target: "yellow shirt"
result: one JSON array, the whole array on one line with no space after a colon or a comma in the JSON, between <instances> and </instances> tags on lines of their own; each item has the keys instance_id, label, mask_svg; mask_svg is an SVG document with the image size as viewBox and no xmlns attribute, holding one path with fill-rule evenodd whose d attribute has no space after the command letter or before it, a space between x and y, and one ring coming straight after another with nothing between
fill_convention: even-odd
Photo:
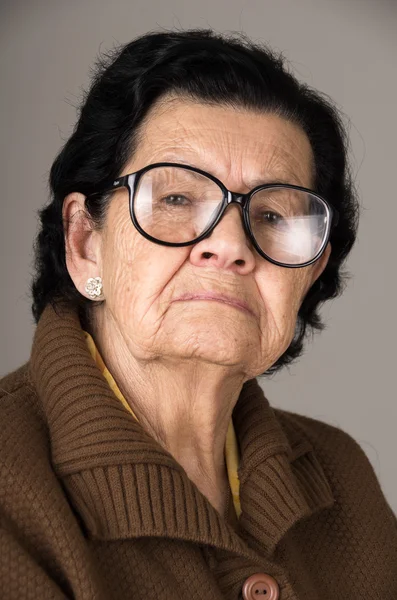
<instances>
[{"instance_id":1,"label":"yellow shirt","mask_svg":"<svg viewBox=\"0 0 397 600\"><path fill-rule=\"evenodd\" d=\"M237 470L240 460L239 450L236 437L232 419L231 418L229 425L226 438L225 449L225 456L229 482L237 518L239 518L241 511L239 495L239 489L240 483L238 477ZM98 350L92 337L89 333L84 331L88 348L98 367L104 376L113 392L130 414L138 421L137 417L133 412L131 408L119 389L113 377L107 368Z\"/></svg>"}]
</instances>

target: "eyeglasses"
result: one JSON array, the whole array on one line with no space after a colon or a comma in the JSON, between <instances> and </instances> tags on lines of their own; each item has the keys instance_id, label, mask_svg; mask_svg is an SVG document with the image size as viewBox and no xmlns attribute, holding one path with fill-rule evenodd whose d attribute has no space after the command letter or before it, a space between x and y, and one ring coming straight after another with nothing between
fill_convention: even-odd
<instances>
[{"instance_id":1,"label":"eyeglasses","mask_svg":"<svg viewBox=\"0 0 397 600\"><path fill-rule=\"evenodd\" d=\"M274 264L289 268L308 266L320 258L326 248L332 229L338 224L339 214L326 200L310 189L290 184L272 183L258 186L246 194L231 191L216 177L198 168L177 163L161 162L148 165L133 173L125 175L111 182L100 191L89 194L88 198L112 192L125 186L129 192L129 206L132 223L143 236L152 242L166 246L188 246L199 242L210 235L223 216L227 207L234 203L241 206L245 232L259 254Z\"/></svg>"}]
</instances>

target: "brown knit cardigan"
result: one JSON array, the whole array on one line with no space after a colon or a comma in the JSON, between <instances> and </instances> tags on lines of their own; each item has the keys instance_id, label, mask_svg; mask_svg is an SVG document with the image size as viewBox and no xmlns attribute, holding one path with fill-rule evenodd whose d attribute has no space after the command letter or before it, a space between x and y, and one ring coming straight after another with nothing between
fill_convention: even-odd
<instances>
[{"instance_id":1,"label":"brown knit cardigan","mask_svg":"<svg viewBox=\"0 0 397 600\"><path fill-rule=\"evenodd\" d=\"M241 599L244 582L255 573L269 574L277 582L279 600L397 600L397 519L385 498L370 462L359 444L344 431L315 419L271 407L255 379L245 383L234 410L233 421L241 455L239 471L241 511L238 532L220 515L169 453L159 445L125 409L113 393L90 355L77 314L65 307L56 311L48 304L36 329L29 362L0 380L0 597L9 600L74 598L78 600L126 599L199 600Z\"/></svg>"}]
</instances>

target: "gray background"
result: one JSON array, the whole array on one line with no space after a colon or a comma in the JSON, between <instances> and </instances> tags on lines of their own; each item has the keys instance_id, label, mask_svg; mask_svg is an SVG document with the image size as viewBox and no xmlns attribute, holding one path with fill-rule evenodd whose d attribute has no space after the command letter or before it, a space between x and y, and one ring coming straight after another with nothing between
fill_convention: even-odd
<instances>
[{"instance_id":1,"label":"gray background","mask_svg":"<svg viewBox=\"0 0 397 600\"><path fill-rule=\"evenodd\" d=\"M343 111L350 123L353 171L361 196L362 212L358 240L346 267L353 275L342 297L325 305L321 310L328 328L309 342L305 354L296 365L262 384L271 404L325 421L344 429L359 442L372 463L383 490L393 509L397 513L396 442L397 405L396 382L396 254L394 243L397 222L396 161L397 51L397 2L381 0L234 0L214 1L160 0L66 1L3 1L0 6L1 229L0 233L1 285L1 376L28 360L34 328L28 292L32 257L32 245L38 226L36 212L48 199L47 179L51 164L58 150L71 133L76 119L75 107L88 80L89 70L97 53L153 29L208 27L221 31L243 31L256 41L264 41L285 54L298 78L331 96Z\"/></svg>"}]
</instances>

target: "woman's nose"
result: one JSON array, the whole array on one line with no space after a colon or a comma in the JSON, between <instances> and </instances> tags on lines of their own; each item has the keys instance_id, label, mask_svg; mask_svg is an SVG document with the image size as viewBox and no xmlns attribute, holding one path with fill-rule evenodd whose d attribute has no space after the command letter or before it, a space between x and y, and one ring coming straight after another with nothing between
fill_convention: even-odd
<instances>
[{"instance_id":1,"label":"woman's nose","mask_svg":"<svg viewBox=\"0 0 397 600\"><path fill-rule=\"evenodd\" d=\"M220 221L212 232L210 236L199 242L193 246L190 256L190 260L197 266L212 266L237 272L241 274L246 274L253 270L255 266L255 251L244 229L241 208L238 206L229 206Z\"/></svg>"}]
</instances>

